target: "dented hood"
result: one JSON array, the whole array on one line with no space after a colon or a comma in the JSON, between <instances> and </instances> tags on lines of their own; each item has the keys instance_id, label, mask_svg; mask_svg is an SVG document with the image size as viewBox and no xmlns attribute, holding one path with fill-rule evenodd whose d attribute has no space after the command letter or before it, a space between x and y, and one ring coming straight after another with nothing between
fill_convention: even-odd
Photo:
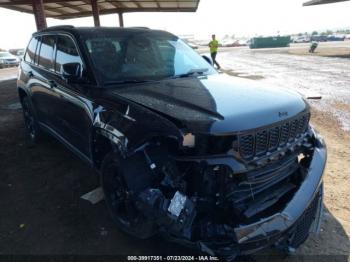
<instances>
[{"instance_id":1,"label":"dented hood","mask_svg":"<svg viewBox=\"0 0 350 262\"><path fill-rule=\"evenodd\" d=\"M202 133L223 134L252 129L271 124L294 116L303 111L307 110L308 106L302 97L298 94L276 88L270 88L259 86L255 81L219 74L207 76L183 78L129 85L111 89L109 92L127 99L167 116L180 121L187 126L189 130L195 133Z\"/></svg>"}]
</instances>

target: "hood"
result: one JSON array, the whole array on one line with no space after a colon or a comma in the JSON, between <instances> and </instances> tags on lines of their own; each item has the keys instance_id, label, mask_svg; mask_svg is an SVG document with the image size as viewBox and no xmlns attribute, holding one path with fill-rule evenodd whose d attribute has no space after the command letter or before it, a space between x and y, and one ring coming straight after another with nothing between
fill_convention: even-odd
<instances>
[{"instance_id":1,"label":"hood","mask_svg":"<svg viewBox=\"0 0 350 262\"><path fill-rule=\"evenodd\" d=\"M182 122L191 132L196 133L226 134L253 129L272 124L294 116L308 109L308 105L299 94L276 88L269 88L260 86L252 80L248 80L221 74L207 76L183 78L125 86L111 89L109 92L127 99Z\"/></svg>"}]
</instances>

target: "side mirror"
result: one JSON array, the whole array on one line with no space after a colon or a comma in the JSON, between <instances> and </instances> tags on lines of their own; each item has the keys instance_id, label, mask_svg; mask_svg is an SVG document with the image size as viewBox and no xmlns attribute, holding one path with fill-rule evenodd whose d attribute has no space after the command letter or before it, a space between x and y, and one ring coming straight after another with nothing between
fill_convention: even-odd
<instances>
[{"instance_id":1,"label":"side mirror","mask_svg":"<svg viewBox=\"0 0 350 262\"><path fill-rule=\"evenodd\" d=\"M81 64L79 63L67 63L62 65L61 66L61 73L63 78L68 82L78 82L81 77Z\"/></svg>"},{"instance_id":2,"label":"side mirror","mask_svg":"<svg viewBox=\"0 0 350 262\"><path fill-rule=\"evenodd\" d=\"M203 55L202 58L211 65L213 65L213 63L212 59L207 56Z\"/></svg>"}]
</instances>

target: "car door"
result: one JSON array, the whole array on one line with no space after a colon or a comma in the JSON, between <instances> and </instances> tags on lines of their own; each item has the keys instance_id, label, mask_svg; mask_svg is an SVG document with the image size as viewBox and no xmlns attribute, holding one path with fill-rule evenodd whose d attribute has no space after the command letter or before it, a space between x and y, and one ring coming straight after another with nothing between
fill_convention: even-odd
<instances>
[{"instance_id":1,"label":"car door","mask_svg":"<svg viewBox=\"0 0 350 262\"><path fill-rule=\"evenodd\" d=\"M54 62L53 58L55 41L55 35L43 35L38 38L38 44L36 50L36 54L31 62L30 66L30 70L26 72L28 79L28 84L31 91L32 102L34 106L38 120L40 124L50 128L54 128L53 109L54 105L53 103L55 95L56 95L53 89L52 81L54 74Z\"/></svg>"},{"instance_id":2,"label":"car door","mask_svg":"<svg viewBox=\"0 0 350 262\"><path fill-rule=\"evenodd\" d=\"M78 49L73 39L70 35L61 34L57 36L55 52L55 76L53 89L55 92L55 101L51 102L55 105L53 108L53 113L55 117L55 124L59 134L68 144L73 150L77 150L85 156L89 158L90 154L90 134L93 118L93 105L88 96L87 95L86 88L78 84L69 83L62 75L62 65L70 63L79 63L83 72L84 65Z\"/></svg>"}]
</instances>

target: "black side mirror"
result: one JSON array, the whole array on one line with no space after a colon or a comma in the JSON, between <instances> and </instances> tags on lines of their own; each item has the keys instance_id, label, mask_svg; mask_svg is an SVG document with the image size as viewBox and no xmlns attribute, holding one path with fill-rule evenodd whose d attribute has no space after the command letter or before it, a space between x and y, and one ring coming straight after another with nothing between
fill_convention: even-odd
<instances>
[{"instance_id":1,"label":"black side mirror","mask_svg":"<svg viewBox=\"0 0 350 262\"><path fill-rule=\"evenodd\" d=\"M213 65L213 63L212 59L207 56L203 55L202 58L207 61L210 65Z\"/></svg>"},{"instance_id":2,"label":"black side mirror","mask_svg":"<svg viewBox=\"0 0 350 262\"><path fill-rule=\"evenodd\" d=\"M81 77L81 64L79 63L66 63L61 66L61 73L63 78L67 81L73 82L77 82Z\"/></svg>"}]
</instances>

